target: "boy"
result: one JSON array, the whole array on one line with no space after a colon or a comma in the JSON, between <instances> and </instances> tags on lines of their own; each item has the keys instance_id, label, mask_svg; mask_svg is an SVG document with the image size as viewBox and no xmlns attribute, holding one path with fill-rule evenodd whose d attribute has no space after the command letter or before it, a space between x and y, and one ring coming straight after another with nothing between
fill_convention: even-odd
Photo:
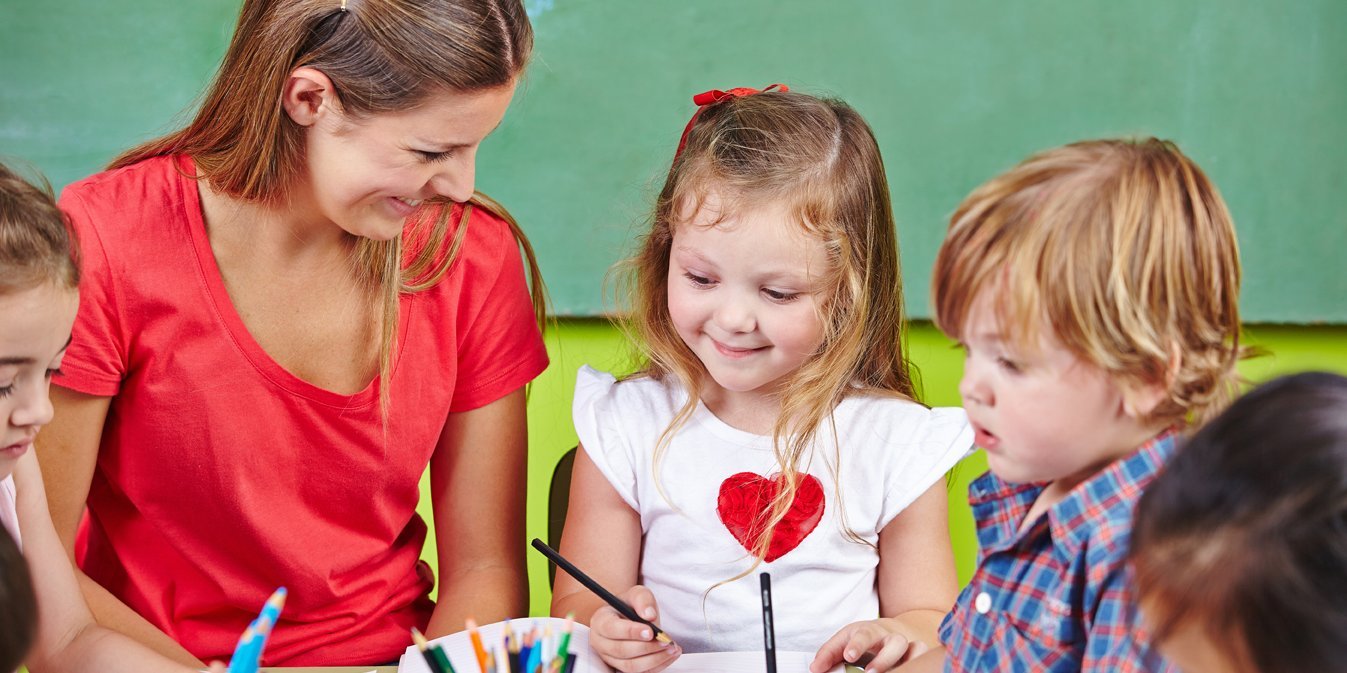
<instances>
[{"instance_id":1,"label":"boy","mask_svg":"<svg viewBox=\"0 0 1347 673\"><path fill-rule=\"evenodd\" d=\"M966 364L960 390L979 446L986 451L990 470L969 487L980 545L978 570L940 627L944 652L936 650L912 663L910 669L958 671L1111 671L1172 670L1137 633L1138 615L1126 561L1133 507L1187 428L1215 415L1232 397L1240 349L1237 299L1240 274L1235 230L1223 201L1200 169L1169 142L1151 140L1082 142L1041 153L975 190L956 211L934 267L933 300L937 325L966 350Z\"/></svg>"}]
</instances>

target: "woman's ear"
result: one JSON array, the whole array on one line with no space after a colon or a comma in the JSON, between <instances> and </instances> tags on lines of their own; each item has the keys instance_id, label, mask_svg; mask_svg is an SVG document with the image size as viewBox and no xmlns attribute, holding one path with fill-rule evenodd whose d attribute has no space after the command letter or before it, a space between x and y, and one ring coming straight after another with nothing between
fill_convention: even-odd
<instances>
[{"instance_id":1,"label":"woman's ear","mask_svg":"<svg viewBox=\"0 0 1347 673\"><path fill-rule=\"evenodd\" d=\"M283 108L292 121L301 126L310 127L325 115L341 112L341 106L334 87L327 75L316 69L309 67L299 67L291 73L283 88L281 102Z\"/></svg>"}]
</instances>

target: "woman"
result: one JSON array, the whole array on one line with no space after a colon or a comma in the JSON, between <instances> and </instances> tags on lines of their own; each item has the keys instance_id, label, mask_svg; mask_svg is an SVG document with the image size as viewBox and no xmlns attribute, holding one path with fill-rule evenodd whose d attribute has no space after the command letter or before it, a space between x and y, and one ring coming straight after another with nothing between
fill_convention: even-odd
<instances>
[{"instance_id":1,"label":"woman","mask_svg":"<svg viewBox=\"0 0 1347 673\"><path fill-rule=\"evenodd\" d=\"M40 443L54 522L71 553L86 499L90 523L80 536L84 591L99 621L187 663L226 657L265 597L279 585L290 589L285 612L267 647L266 665L360 665L396 660L415 625L433 636L458 630L469 614L487 622L523 612L527 600L522 546L526 436L523 387L547 365L537 325L542 307L535 262L521 231L501 208L473 191L474 157L479 143L500 122L531 49L532 31L519 0L246 0L232 43L195 119L184 129L127 152L102 173L68 187L61 200L86 245L86 284L71 346L53 392L57 418ZM438 607L427 596L435 580L418 558L427 530L415 513L419 479L429 463L441 577ZM535 282L530 294L523 258Z\"/></svg>"}]
</instances>

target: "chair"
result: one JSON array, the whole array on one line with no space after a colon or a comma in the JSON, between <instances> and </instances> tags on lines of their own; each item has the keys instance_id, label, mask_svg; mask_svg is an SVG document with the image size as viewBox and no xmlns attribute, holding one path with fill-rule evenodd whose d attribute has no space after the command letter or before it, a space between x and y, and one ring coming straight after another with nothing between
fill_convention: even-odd
<instances>
[{"instance_id":1,"label":"chair","mask_svg":"<svg viewBox=\"0 0 1347 673\"><path fill-rule=\"evenodd\" d=\"M578 447L572 447L564 453L555 466L550 482L548 514L548 544L554 549L559 549L568 507L573 465ZM556 567L552 564L548 563L549 582L554 584Z\"/></svg>"}]
</instances>

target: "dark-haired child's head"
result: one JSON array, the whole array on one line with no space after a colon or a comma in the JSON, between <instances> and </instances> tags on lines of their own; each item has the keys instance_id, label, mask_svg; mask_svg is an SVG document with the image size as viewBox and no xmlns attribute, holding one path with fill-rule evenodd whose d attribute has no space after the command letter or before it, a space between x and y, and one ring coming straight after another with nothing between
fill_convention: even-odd
<instances>
[{"instance_id":1,"label":"dark-haired child's head","mask_svg":"<svg viewBox=\"0 0 1347 673\"><path fill-rule=\"evenodd\" d=\"M78 302L79 266L74 239L65 219L48 190L39 189L0 164L0 450L0 479L10 476L20 456L30 449L38 430L52 418L52 408L48 395L51 376L58 368L70 338Z\"/></svg>"},{"instance_id":2,"label":"dark-haired child's head","mask_svg":"<svg viewBox=\"0 0 1347 673\"><path fill-rule=\"evenodd\" d=\"M1307 373L1277 379L1250 392L1200 431L1176 455L1139 501L1132 539L1132 556L1143 611L1157 647L1187 673L1290 673L1347 671L1347 488L1347 377L1324 373Z\"/></svg>"},{"instance_id":3,"label":"dark-haired child's head","mask_svg":"<svg viewBox=\"0 0 1347 673\"><path fill-rule=\"evenodd\" d=\"M4 529L0 527L0 671L15 671L25 658L35 638L37 623L37 607L28 567L16 543Z\"/></svg>"}]
</instances>

